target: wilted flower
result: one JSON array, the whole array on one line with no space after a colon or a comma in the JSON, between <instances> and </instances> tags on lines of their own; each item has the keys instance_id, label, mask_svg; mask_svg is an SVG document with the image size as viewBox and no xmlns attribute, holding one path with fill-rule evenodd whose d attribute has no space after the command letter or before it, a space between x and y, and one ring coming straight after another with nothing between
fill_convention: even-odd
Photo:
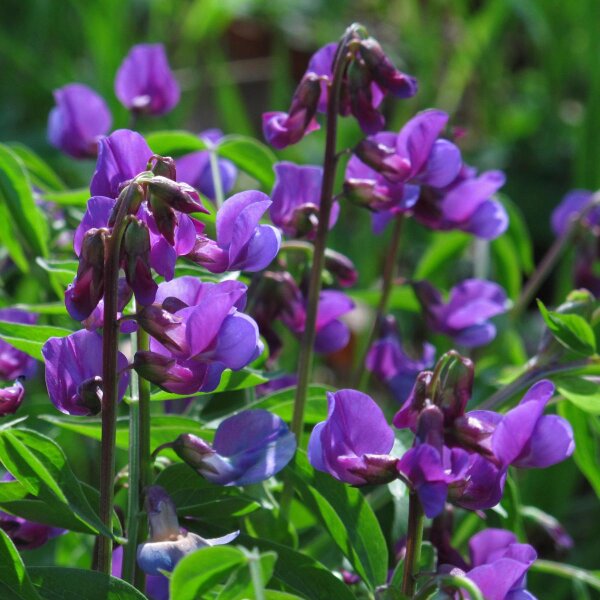
<instances>
[{"instance_id":1,"label":"wilted flower","mask_svg":"<svg viewBox=\"0 0 600 600\"><path fill-rule=\"evenodd\" d=\"M18 409L22 403L25 391L24 386L18 378L11 386L0 388L0 417L10 414L14 414Z\"/></svg>"},{"instance_id":2,"label":"wilted flower","mask_svg":"<svg viewBox=\"0 0 600 600\"><path fill-rule=\"evenodd\" d=\"M327 420L317 424L312 431L308 448L309 461L315 469L328 473L338 480L355 485L362 485L374 483L386 483L397 478L396 464L398 460L390 455L394 442L394 434L383 413L376 403L367 395L355 390L347 389L332 393L327 392L328 406L328 415Z\"/></svg>"},{"instance_id":3,"label":"wilted flower","mask_svg":"<svg viewBox=\"0 0 600 600\"><path fill-rule=\"evenodd\" d=\"M144 113L158 116L170 111L179 103L180 93L180 88L169 66L163 44L141 44L133 47L123 61L117 72L115 82L115 94L125 107L134 112Z\"/></svg>"},{"instance_id":4,"label":"wilted flower","mask_svg":"<svg viewBox=\"0 0 600 600\"><path fill-rule=\"evenodd\" d=\"M233 540L239 535L239 530L222 537L213 539L206 539L196 534L180 528L175 507L172 500L163 488L155 485L147 488L145 503L149 527L149 541L138 546L137 555L137 563L143 571L150 575L159 575L161 571L171 572L182 558L188 554L203 547L227 544Z\"/></svg>"},{"instance_id":5,"label":"wilted flower","mask_svg":"<svg viewBox=\"0 0 600 600\"><path fill-rule=\"evenodd\" d=\"M109 131L112 121L110 112L103 98L87 86L74 82L54 91L54 97L56 105L49 114L48 131L48 138L51 144L74 158L85 158L96 157L98 150L98 140Z\"/></svg>"},{"instance_id":6,"label":"wilted flower","mask_svg":"<svg viewBox=\"0 0 600 600\"><path fill-rule=\"evenodd\" d=\"M265 410L246 410L224 420L217 429L213 443L209 444L200 438L191 434L182 434L172 443L161 446L173 448L177 455L210 482L221 485L249 485L263 481L271 477L285 467L292 458L296 449L295 437L281 418Z\"/></svg>"},{"instance_id":7,"label":"wilted flower","mask_svg":"<svg viewBox=\"0 0 600 600\"><path fill-rule=\"evenodd\" d=\"M194 248L187 257L214 273L237 270L260 271L270 264L277 254L281 241L280 232L271 225L260 225L260 219L271 204L267 195L257 191L247 191L236 194L227 200L217 213L216 228L216 242L203 235L197 236Z\"/></svg>"},{"instance_id":8,"label":"wilted flower","mask_svg":"<svg viewBox=\"0 0 600 600\"><path fill-rule=\"evenodd\" d=\"M184 155L177 159L177 180L186 182L195 188L203 195L214 201L216 196L210 161L210 153L207 149ZM238 172L236 166L229 160L217 158L217 163L223 194L227 195L233 188ZM224 135L219 129L210 129L200 133L199 138L211 144L217 144Z\"/></svg>"},{"instance_id":9,"label":"wilted flower","mask_svg":"<svg viewBox=\"0 0 600 600\"><path fill-rule=\"evenodd\" d=\"M504 313L508 307L508 302L505 291L497 284L489 281L474 279L468 279L451 289L448 302L444 303L440 292L425 280L413 284L417 297L423 308L427 322L433 330L451 337L455 343L468 347L474 347L484 345L493 340L496 334L496 327L488 320L492 317Z\"/></svg>"},{"instance_id":10,"label":"wilted flower","mask_svg":"<svg viewBox=\"0 0 600 600\"><path fill-rule=\"evenodd\" d=\"M51 401L63 413L74 415L94 415L100 412L102 405L102 338L99 334L85 330L80 330L62 338L51 337L44 345L42 351L45 360L46 374L46 384ZM126 371L128 364L126 357L119 351L117 366L120 373L118 395L119 401L124 396L130 376Z\"/></svg>"},{"instance_id":11,"label":"wilted flower","mask_svg":"<svg viewBox=\"0 0 600 600\"><path fill-rule=\"evenodd\" d=\"M32 375L36 367L36 360L20 350L15 348L3 340L0 340L0 379L5 380L14 380L21 376L28 377ZM33 325L37 322L38 316L19 309L7 308L0 308L0 321Z\"/></svg>"}]
</instances>

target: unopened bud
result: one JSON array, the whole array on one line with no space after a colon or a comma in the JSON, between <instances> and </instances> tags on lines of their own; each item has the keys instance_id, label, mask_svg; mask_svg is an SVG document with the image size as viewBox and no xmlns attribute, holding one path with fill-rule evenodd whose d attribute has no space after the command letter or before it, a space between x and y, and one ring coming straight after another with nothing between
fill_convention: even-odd
<instances>
[{"instance_id":1,"label":"unopened bud","mask_svg":"<svg viewBox=\"0 0 600 600\"><path fill-rule=\"evenodd\" d=\"M151 305L143 308L138 314L136 319L139 325L154 338L172 352L181 352L186 344L185 333L185 328L182 318L177 316L157 305Z\"/></svg>"},{"instance_id":2,"label":"unopened bud","mask_svg":"<svg viewBox=\"0 0 600 600\"><path fill-rule=\"evenodd\" d=\"M198 194L195 189L184 183L178 183L169 178L163 176L157 175L148 182L148 186L150 193L150 203L153 210L156 203L163 203L175 210L188 214L191 213L200 212L208 214L208 210L201 204Z\"/></svg>"},{"instance_id":3,"label":"unopened bud","mask_svg":"<svg viewBox=\"0 0 600 600\"><path fill-rule=\"evenodd\" d=\"M361 141L355 149L356 156L363 162L385 177L390 181L395 183L405 181L409 175L411 170L411 165L409 160L398 155L395 149L367 138Z\"/></svg>"},{"instance_id":4,"label":"unopened bud","mask_svg":"<svg viewBox=\"0 0 600 600\"><path fill-rule=\"evenodd\" d=\"M365 454L361 457L363 465L354 467L349 467L348 471L354 475L363 479L366 484L375 485L379 485L389 483L397 479L398 475L397 465L398 459L388 455ZM342 464L344 457L340 458Z\"/></svg>"},{"instance_id":5,"label":"unopened bud","mask_svg":"<svg viewBox=\"0 0 600 600\"><path fill-rule=\"evenodd\" d=\"M350 259L344 255L331 249L326 249L325 256L325 267L336 279L339 285L343 287L349 287L355 284L358 278L358 273L354 265Z\"/></svg>"},{"instance_id":6,"label":"unopened bud","mask_svg":"<svg viewBox=\"0 0 600 600\"><path fill-rule=\"evenodd\" d=\"M174 181L176 181L176 164L173 158L169 157L165 157L158 155L153 155L148 162L148 169L152 171L155 175L164 177Z\"/></svg>"},{"instance_id":7,"label":"unopened bud","mask_svg":"<svg viewBox=\"0 0 600 600\"><path fill-rule=\"evenodd\" d=\"M4 416L10 414L14 414L18 409L22 403L25 391L20 379L17 379L11 386L0 389L0 416Z\"/></svg>"},{"instance_id":8,"label":"unopened bud","mask_svg":"<svg viewBox=\"0 0 600 600\"><path fill-rule=\"evenodd\" d=\"M136 218L132 218L125 231L122 250L124 255L124 266L126 278L134 293L137 301L141 306L151 304L154 300L158 286L153 279L150 266L150 237L148 226Z\"/></svg>"}]
</instances>

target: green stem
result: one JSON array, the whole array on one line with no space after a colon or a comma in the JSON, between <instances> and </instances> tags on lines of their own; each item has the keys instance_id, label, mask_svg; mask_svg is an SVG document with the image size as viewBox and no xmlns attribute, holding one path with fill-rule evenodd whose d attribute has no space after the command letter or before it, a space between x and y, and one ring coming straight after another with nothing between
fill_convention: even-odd
<instances>
[{"instance_id":1,"label":"green stem","mask_svg":"<svg viewBox=\"0 0 600 600\"><path fill-rule=\"evenodd\" d=\"M254 600L265 600L264 585L260 561L260 556L256 548L248 558L248 562L254 594Z\"/></svg>"},{"instance_id":2,"label":"green stem","mask_svg":"<svg viewBox=\"0 0 600 600\"><path fill-rule=\"evenodd\" d=\"M416 580L419 570L421 547L423 538L424 516L423 510L417 495L416 491L410 491L409 496L409 506L406 551L402 588L402 593L410 598L414 593Z\"/></svg>"},{"instance_id":3,"label":"green stem","mask_svg":"<svg viewBox=\"0 0 600 600\"><path fill-rule=\"evenodd\" d=\"M298 384L296 392L291 428L299 444L302 436L307 391L312 368L314 342L316 334L315 330L325 253L331 210L333 202L333 190L337 164L336 151L337 129L337 118L343 77L350 59L347 50L347 44L357 28L353 25L347 29L338 46L333 66L333 78L329 91L326 120L326 142L324 156L323 171L318 224L314 246L313 260L310 274L305 325L300 347L298 370ZM293 482L288 478L284 483L281 501L281 515L284 519L287 516L293 495Z\"/></svg>"},{"instance_id":4,"label":"green stem","mask_svg":"<svg viewBox=\"0 0 600 600\"><path fill-rule=\"evenodd\" d=\"M596 590L600 590L600 580L595 574L583 569L573 566L559 563L547 560L538 560L529 568L533 571L549 574L569 579L576 579L583 582Z\"/></svg>"},{"instance_id":5,"label":"green stem","mask_svg":"<svg viewBox=\"0 0 600 600\"><path fill-rule=\"evenodd\" d=\"M211 175L212 178L217 211L222 206L225 200L222 184L221 176L218 164L218 158L216 150L216 147L211 145L209 152Z\"/></svg>"},{"instance_id":6,"label":"green stem","mask_svg":"<svg viewBox=\"0 0 600 600\"><path fill-rule=\"evenodd\" d=\"M119 379L117 366L118 358L119 323L117 319L119 266L121 245L130 201L136 192L137 184L132 183L119 199L119 205L112 232L106 244L106 256L104 270L104 322L103 329L102 366L103 391L102 406L101 470L100 479L100 516L102 523L111 531L112 525L114 498L116 421L117 413L118 383ZM94 565L97 570L107 574L111 573L112 539L101 535L96 546Z\"/></svg>"},{"instance_id":7,"label":"green stem","mask_svg":"<svg viewBox=\"0 0 600 600\"><path fill-rule=\"evenodd\" d=\"M399 213L394 220L394 225L391 239L384 264L382 279L382 288L379 301L366 344L360 355L356 373L356 386L360 389L365 389L368 383L370 373L366 369L366 357L370 348L374 342L381 327L382 322L385 317L388 310L389 299L394 281L396 264L398 252L400 245L402 228L404 220L404 213Z\"/></svg>"},{"instance_id":8,"label":"green stem","mask_svg":"<svg viewBox=\"0 0 600 600\"><path fill-rule=\"evenodd\" d=\"M424 600L430 597L431 593L441 586L446 587L450 587L458 589L463 589L469 593L470 600L485 600L477 585L472 581L466 577L455 575L442 575L436 577L426 585L414 596L414 600Z\"/></svg>"}]
</instances>

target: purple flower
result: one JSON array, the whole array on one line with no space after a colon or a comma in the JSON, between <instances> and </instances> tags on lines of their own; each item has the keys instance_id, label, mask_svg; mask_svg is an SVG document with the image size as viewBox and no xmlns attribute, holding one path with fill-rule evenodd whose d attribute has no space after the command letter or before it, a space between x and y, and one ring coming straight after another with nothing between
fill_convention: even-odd
<instances>
[{"instance_id":1,"label":"purple flower","mask_svg":"<svg viewBox=\"0 0 600 600\"><path fill-rule=\"evenodd\" d=\"M413 284L417 297L423 308L429 326L435 331L451 337L455 343L470 347L475 347L487 344L495 338L496 328L488 319L506 311L508 307L508 302L505 291L498 285L489 281L474 279L468 279L451 289L448 302L444 303L440 292L425 280Z\"/></svg>"},{"instance_id":2,"label":"purple flower","mask_svg":"<svg viewBox=\"0 0 600 600\"><path fill-rule=\"evenodd\" d=\"M437 230L461 230L481 238L491 240L500 236L508 228L508 216L502 204L491 198L505 183L505 174L500 171L486 171L477 176L476 170L464 164L461 171L450 184L442 188L431 186L424 186L414 209L415 219L427 227Z\"/></svg>"},{"instance_id":3,"label":"purple flower","mask_svg":"<svg viewBox=\"0 0 600 600\"><path fill-rule=\"evenodd\" d=\"M46 384L51 401L63 413L74 415L95 415L101 411L102 391L102 338L98 333L81 330L62 338L50 338L42 348L46 369ZM118 399L121 400L125 393L130 376L126 371L129 363L123 354L119 352L117 366L120 373L119 382Z\"/></svg>"},{"instance_id":4,"label":"purple flower","mask_svg":"<svg viewBox=\"0 0 600 600\"><path fill-rule=\"evenodd\" d=\"M109 137L100 138L97 165L90 184L90 192L92 196L101 196L113 198L117 198L124 184L147 169L148 162L153 153L142 136L137 132L126 129L115 130Z\"/></svg>"},{"instance_id":5,"label":"purple flower","mask_svg":"<svg viewBox=\"0 0 600 600\"><path fill-rule=\"evenodd\" d=\"M320 78L313 73L308 72L301 81L293 96L289 112L269 112L262 115L263 134L268 143L277 149L281 149L298 142L307 134L320 128L315 118L320 92Z\"/></svg>"},{"instance_id":6,"label":"purple flower","mask_svg":"<svg viewBox=\"0 0 600 600\"><path fill-rule=\"evenodd\" d=\"M137 555L137 562L141 569L149 575L160 575L160 571L171 572L182 558L192 552L204 547L227 544L233 540L239 535L239 530L222 537L213 539L206 539L194 533L189 532L179 526L176 510L173 502L164 489L159 486L150 486L147 491L145 502L149 526L149 541L138 546Z\"/></svg>"},{"instance_id":7,"label":"purple flower","mask_svg":"<svg viewBox=\"0 0 600 600\"><path fill-rule=\"evenodd\" d=\"M565 460L573 453L575 447L572 427L568 421L557 415L543 415L544 408L554 393L554 385L549 380L542 380L531 387L526 393L518 406L507 412L498 423L492 437L492 447L494 454L504 466L511 465L522 468L544 468Z\"/></svg>"},{"instance_id":8,"label":"purple flower","mask_svg":"<svg viewBox=\"0 0 600 600\"><path fill-rule=\"evenodd\" d=\"M414 385L418 373L432 366L434 362L435 352L435 347L428 343L423 344L420 356L413 358L406 353L401 343L393 317L388 317L382 331L382 337L372 345L366 357L366 368L386 383L398 401L403 401L408 397Z\"/></svg>"},{"instance_id":9,"label":"purple flower","mask_svg":"<svg viewBox=\"0 0 600 600\"><path fill-rule=\"evenodd\" d=\"M107 133L111 127L112 119L110 112L103 98L87 86L74 82L54 91L56 105L49 114L48 131L48 138L51 144L74 158L88 158L97 156L98 146L98 139Z\"/></svg>"},{"instance_id":10,"label":"purple flower","mask_svg":"<svg viewBox=\"0 0 600 600\"><path fill-rule=\"evenodd\" d=\"M275 165L276 181L272 193L272 204L270 208L270 215L273 222L289 237L303 237L314 238L319 217L322 176L322 168L313 166L299 166L289 162L282 162ZM333 202L329 223L330 229L334 226L339 214L339 203Z\"/></svg>"},{"instance_id":11,"label":"purple flower","mask_svg":"<svg viewBox=\"0 0 600 600\"><path fill-rule=\"evenodd\" d=\"M248 316L238 311L245 305L246 286L236 281L226 281L219 283L203 283L193 277L182 277L159 285L156 297L156 303L162 303L156 317L157 321L156 327L150 329L150 333L161 337L151 339L150 352L137 352L133 365L142 376L171 392L182 394L190 394L200 391L211 391L216 388L225 369L240 370L260 355L262 348L256 323Z\"/></svg>"},{"instance_id":12,"label":"purple flower","mask_svg":"<svg viewBox=\"0 0 600 600\"><path fill-rule=\"evenodd\" d=\"M554 210L551 217L552 229L556 235L564 235L566 232L573 218L575 218L589 205L593 198L593 193L587 190L575 189L566 194L562 199L560 203ZM583 222L587 227L592 228L597 227L600 223L600 208L596 207L589 211Z\"/></svg>"},{"instance_id":13,"label":"purple flower","mask_svg":"<svg viewBox=\"0 0 600 600\"><path fill-rule=\"evenodd\" d=\"M210 482L221 485L248 485L261 482L273 476L286 466L292 458L296 449L295 437L281 418L265 410L246 410L222 421L217 430L212 445L191 434L182 434L173 443L162 446L173 448L177 455Z\"/></svg>"},{"instance_id":14,"label":"purple flower","mask_svg":"<svg viewBox=\"0 0 600 600\"><path fill-rule=\"evenodd\" d=\"M355 485L363 485L373 483L387 483L397 477L396 466L397 460L390 455L394 442L394 432L388 424L382 411L369 396L358 391L348 389L328 394L328 419L316 425L311 434L308 447L309 461L315 469L328 473L338 480Z\"/></svg>"},{"instance_id":15,"label":"purple flower","mask_svg":"<svg viewBox=\"0 0 600 600\"><path fill-rule=\"evenodd\" d=\"M205 150L187 154L177 159L177 177L179 181L184 181L192 186L205 196L214 201L216 197L210 163L210 152ZM218 158L217 161L223 193L227 195L234 186L238 171L234 164L229 160ZM210 129L199 134L200 139L212 144L217 144L223 136L222 130Z\"/></svg>"},{"instance_id":16,"label":"purple flower","mask_svg":"<svg viewBox=\"0 0 600 600\"><path fill-rule=\"evenodd\" d=\"M474 535L469 542L469 551L471 568L465 572L459 568L452 569L451 573L465 575L477 585L486 600L526 600L534 597L525 590L525 579L526 573L537 557L535 549L531 545L518 543L517 538L512 532L500 529L488 528Z\"/></svg>"},{"instance_id":17,"label":"purple flower","mask_svg":"<svg viewBox=\"0 0 600 600\"><path fill-rule=\"evenodd\" d=\"M131 111L159 116L169 112L178 104L180 96L180 88L169 66L164 46L160 44L141 44L133 47L123 61L117 72L115 82L115 93L122 104Z\"/></svg>"},{"instance_id":18,"label":"purple flower","mask_svg":"<svg viewBox=\"0 0 600 600\"><path fill-rule=\"evenodd\" d=\"M36 365L35 359L0 339L0 379L5 380L14 380L21 376L29 377L34 373ZM18 309L8 308L2 308L0 311L0 321L27 324L31 325L37 323L38 316Z\"/></svg>"},{"instance_id":19,"label":"purple flower","mask_svg":"<svg viewBox=\"0 0 600 600\"><path fill-rule=\"evenodd\" d=\"M263 192L253 191L246 191L237 194L226 200L217 213L216 226L216 242L203 235L198 236L193 250L188 254L188 258L200 264L213 273L239 270L252 271L260 271L269 265L278 253L281 241L281 236L278 230L271 225L260 225L260 219L272 203Z\"/></svg>"},{"instance_id":20,"label":"purple flower","mask_svg":"<svg viewBox=\"0 0 600 600\"><path fill-rule=\"evenodd\" d=\"M10 414L14 414L18 409L22 403L25 391L21 382L18 378L12 385L4 388L0 388L0 417Z\"/></svg>"},{"instance_id":21,"label":"purple flower","mask_svg":"<svg viewBox=\"0 0 600 600\"><path fill-rule=\"evenodd\" d=\"M146 575L146 580L145 595L151 600L169 600L169 579L164 575L161 574L157 575ZM111 573L112 577L122 578L123 546L119 546L113 549Z\"/></svg>"}]
</instances>

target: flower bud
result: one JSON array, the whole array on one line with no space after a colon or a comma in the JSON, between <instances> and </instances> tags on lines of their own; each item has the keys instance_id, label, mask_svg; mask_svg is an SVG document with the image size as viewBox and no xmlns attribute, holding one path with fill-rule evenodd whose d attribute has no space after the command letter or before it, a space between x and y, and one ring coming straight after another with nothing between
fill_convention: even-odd
<instances>
[{"instance_id":1,"label":"flower bud","mask_svg":"<svg viewBox=\"0 0 600 600\"><path fill-rule=\"evenodd\" d=\"M374 102L371 84L371 77L369 72L365 65L357 61L353 61L348 68L348 89L351 112L357 120L362 130L367 134L374 134L382 130L385 124L385 120L382 114L377 110L376 106L377 102Z\"/></svg>"},{"instance_id":2,"label":"flower bud","mask_svg":"<svg viewBox=\"0 0 600 600\"><path fill-rule=\"evenodd\" d=\"M157 175L148 182L148 186L150 194L150 203L152 210L157 203L164 203L173 209L186 214L200 212L208 214L208 210L204 208L199 199L198 193L190 186L184 183L179 183L171 179L161 175Z\"/></svg>"},{"instance_id":3,"label":"flower bud","mask_svg":"<svg viewBox=\"0 0 600 600\"><path fill-rule=\"evenodd\" d=\"M397 154L396 149L377 142L375 140L366 138L361 141L355 149L355 155L364 163L394 183L400 182L406 180L410 174L411 169L411 165L408 159Z\"/></svg>"},{"instance_id":4,"label":"flower bud","mask_svg":"<svg viewBox=\"0 0 600 600\"><path fill-rule=\"evenodd\" d=\"M153 352L149 351L137 351L134 357L133 367L139 375L157 385L161 386L168 382L180 380L176 376L177 371L180 367L176 364L176 359Z\"/></svg>"},{"instance_id":5,"label":"flower bud","mask_svg":"<svg viewBox=\"0 0 600 600\"><path fill-rule=\"evenodd\" d=\"M176 164L173 158L169 157L165 157L158 155L153 155L148 162L148 167L155 175L167 178L173 181L177 181L176 168Z\"/></svg>"},{"instance_id":6,"label":"flower bud","mask_svg":"<svg viewBox=\"0 0 600 600\"><path fill-rule=\"evenodd\" d=\"M186 345L185 332L185 326L182 318L175 315L157 305L150 305L142 309L138 314L136 319L139 325L155 339L172 352L181 352Z\"/></svg>"},{"instance_id":7,"label":"flower bud","mask_svg":"<svg viewBox=\"0 0 600 600\"><path fill-rule=\"evenodd\" d=\"M393 204L392 198L387 194L387 190L377 185L376 181L372 179L364 179L352 178L346 180L343 185L344 194L348 200L354 204L368 209L374 211L379 211L389 209Z\"/></svg>"},{"instance_id":8,"label":"flower bud","mask_svg":"<svg viewBox=\"0 0 600 600\"><path fill-rule=\"evenodd\" d=\"M20 379L17 379L11 386L0 389L0 417L10 414L14 414L18 409L22 403L25 391Z\"/></svg>"},{"instance_id":9,"label":"flower bud","mask_svg":"<svg viewBox=\"0 0 600 600\"><path fill-rule=\"evenodd\" d=\"M127 282L134 292L138 304L143 305L151 304L154 300L158 287L153 278L150 266L150 253L151 249L148 225L133 217L125 231L122 249L124 256L124 269Z\"/></svg>"},{"instance_id":10,"label":"flower bud","mask_svg":"<svg viewBox=\"0 0 600 600\"><path fill-rule=\"evenodd\" d=\"M425 443L435 448L441 452L444 442L444 417L442 412L437 406L429 405L424 408L419 414L417 421L416 436L419 443Z\"/></svg>"},{"instance_id":11,"label":"flower bud","mask_svg":"<svg viewBox=\"0 0 600 600\"><path fill-rule=\"evenodd\" d=\"M358 273L352 261L344 255L331 249L326 249L325 254L325 269L334 276L341 287L349 287L355 284L358 278Z\"/></svg>"}]
</instances>

